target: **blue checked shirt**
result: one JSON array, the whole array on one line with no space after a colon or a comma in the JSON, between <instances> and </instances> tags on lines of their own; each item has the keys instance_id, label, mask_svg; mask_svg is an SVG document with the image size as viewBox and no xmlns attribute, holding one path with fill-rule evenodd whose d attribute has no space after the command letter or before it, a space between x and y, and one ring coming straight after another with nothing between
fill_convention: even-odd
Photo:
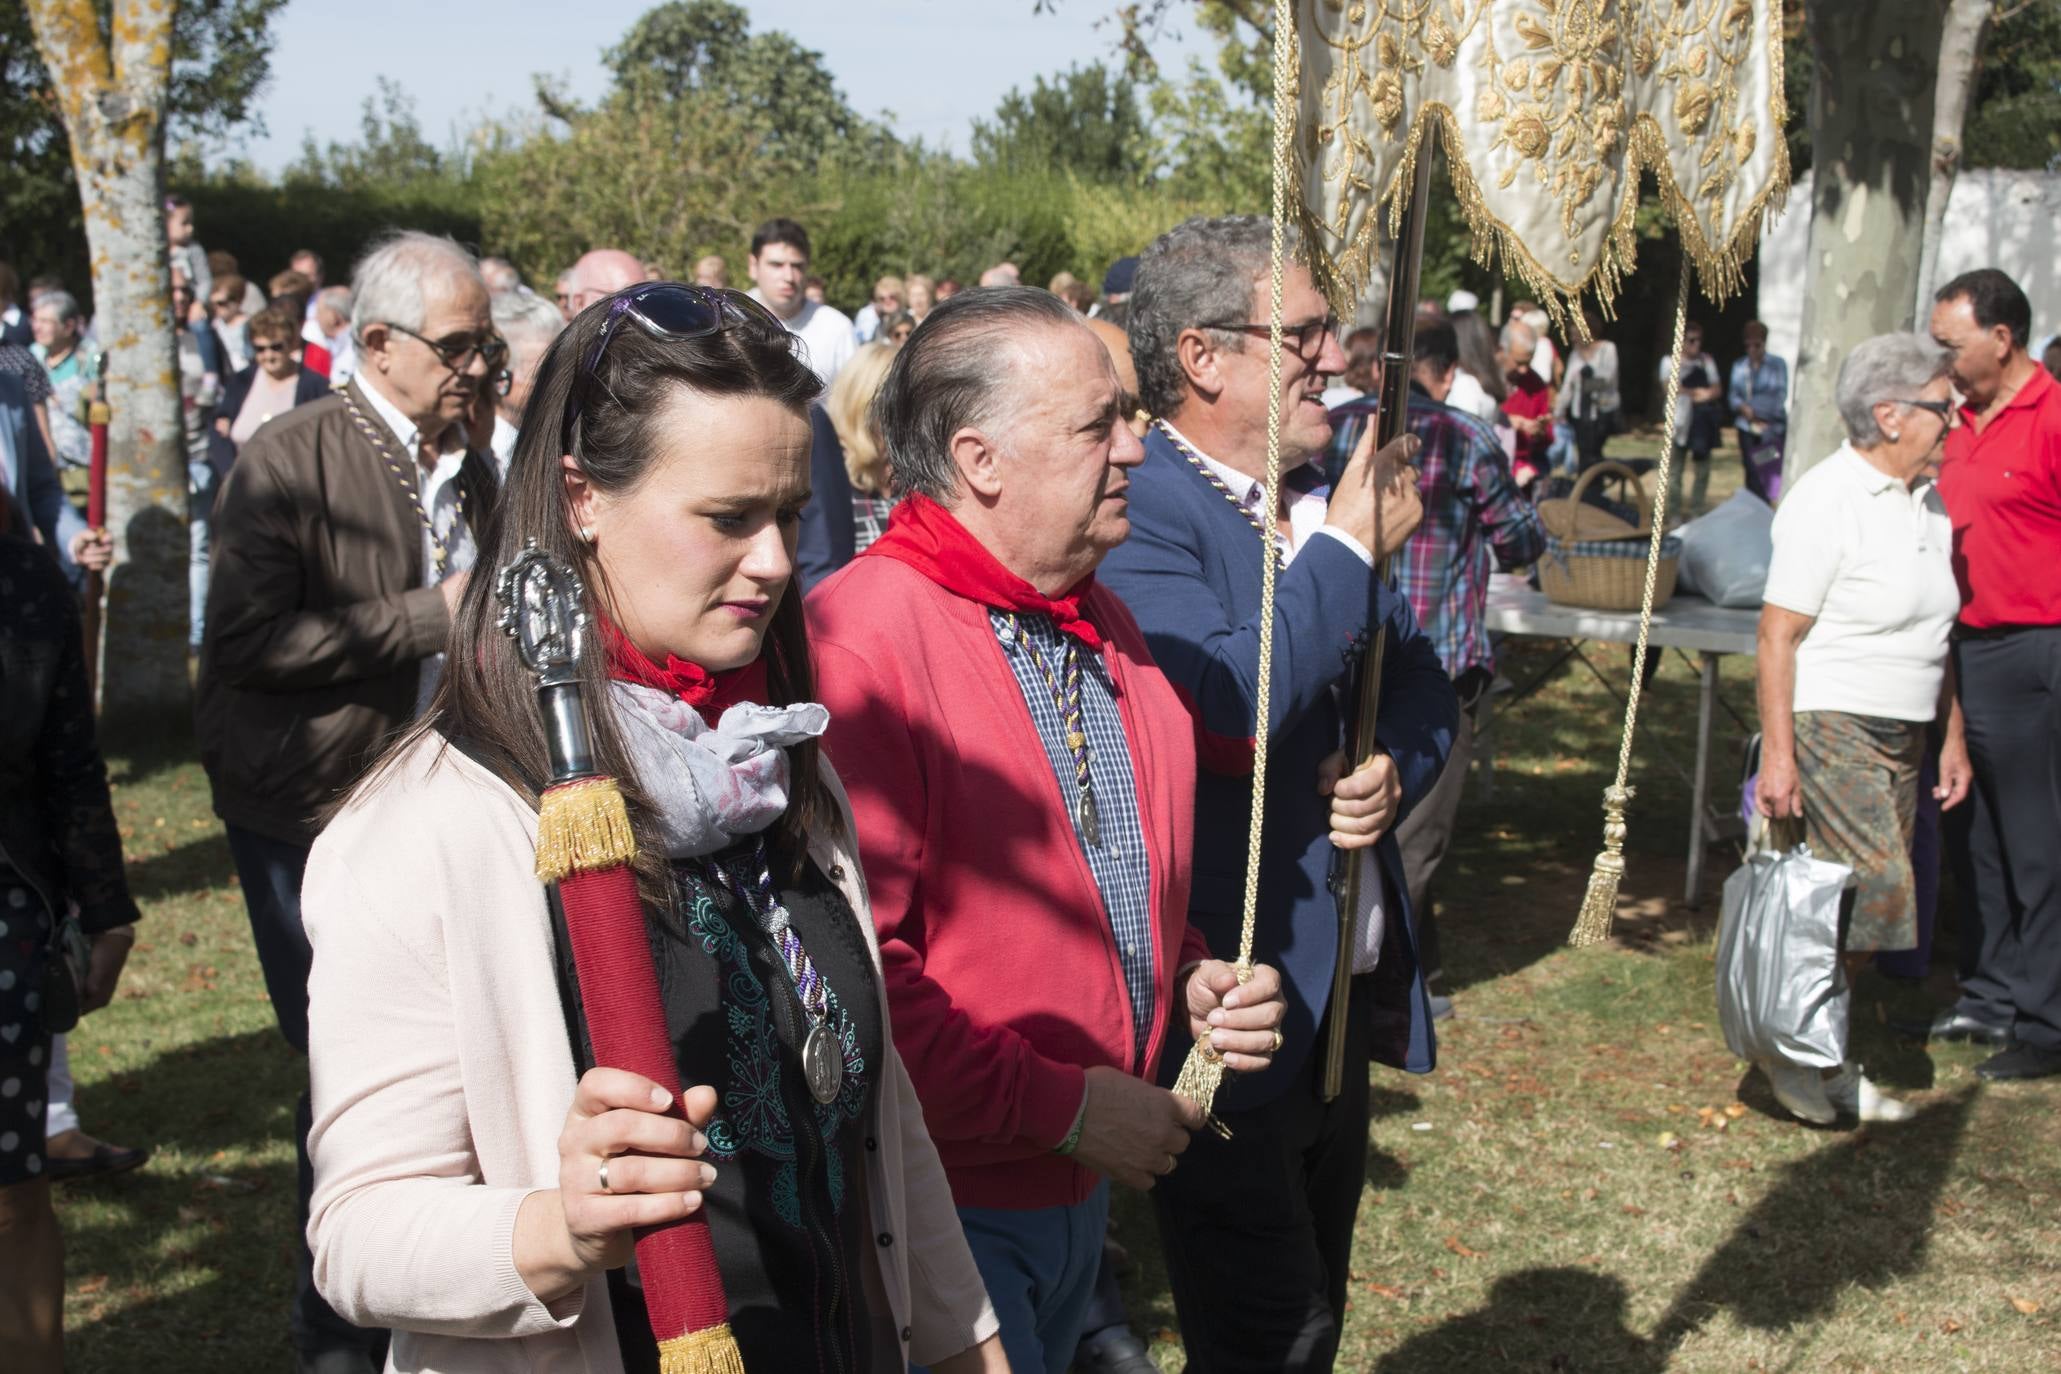
<instances>
[{"instance_id":1,"label":"blue checked shirt","mask_svg":"<svg viewBox=\"0 0 2061 1374\"><path fill-rule=\"evenodd\" d=\"M1067 745L1061 711L1030 649L1016 635L1008 615L991 611L991 623L1026 702L1102 899L1113 931L1132 1008L1135 1052L1142 1056L1154 1019L1156 963L1153 944L1150 863L1143 834L1129 749L1107 669L1100 655L1076 643L1081 667L1082 717L1089 743L1090 771L1102 845L1088 846L1073 811L1077 793L1075 759ZM1048 616L1027 613L1014 619L1056 677L1062 673L1063 637Z\"/></svg>"}]
</instances>

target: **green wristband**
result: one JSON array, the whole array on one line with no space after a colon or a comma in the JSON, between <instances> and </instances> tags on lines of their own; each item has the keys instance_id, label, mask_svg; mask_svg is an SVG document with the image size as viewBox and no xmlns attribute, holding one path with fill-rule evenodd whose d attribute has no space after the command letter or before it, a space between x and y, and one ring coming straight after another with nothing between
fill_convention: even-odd
<instances>
[{"instance_id":1,"label":"green wristband","mask_svg":"<svg viewBox=\"0 0 2061 1374\"><path fill-rule=\"evenodd\" d=\"M1054 1150L1056 1154L1063 1156L1071 1156L1077 1148L1083 1133L1085 1121L1085 1094L1082 1106L1068 1134Z\"/></svg>"}]
</instances>

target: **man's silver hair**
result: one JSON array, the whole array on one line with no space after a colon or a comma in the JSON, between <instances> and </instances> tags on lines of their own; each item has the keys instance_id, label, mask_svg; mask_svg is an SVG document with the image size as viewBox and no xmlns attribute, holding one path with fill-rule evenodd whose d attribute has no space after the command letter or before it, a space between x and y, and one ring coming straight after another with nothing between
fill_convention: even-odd
<instances>
[{"instance_id":1,"label":"man's silver hair","mask_svg":"<svg viewBox=\"0 0 2061 1374\"><path fill-rule=\"evenodd\" d=\"M332 309L347 320L350 318L353 306L353 296L350 287L338 285L323 288L318 294L318 303Z\"/></svg>"},{"instance_id":2,"label":"man's silver hair","mask_svg":"<svg viewBox=\"0 0 2061 1374\"><path fill-rule=\"evenodd\" d=\"M362 346L366 329L374 324L388 324L419 331L425 326L434 283L441 290L466 278L486 289L475 257L451 238L405 229L379 238L355 265L352 274L351 333Z\"/></svg>"},{"instance_id":3,"label":"man's silver hair","mask_svg":"<svg viewBox=\"0 0 2061 1374\"><path fill-rule=\"evenodd\" d=\"M1850 351L1840 368L1835 388L1835 403L1854 448L1873 448L1887 439L1874 414L1874 407L1884 402L1908 402L1916 398L1923 387L1947 372L1951 357L1929 338L1910 332L1894 332L1867 339Z\"/></svg>"},{"instance_id":4,"label":"man's silver hair","mask_svg":"<svg viewBox=\"0 0 2061 1374\"><path fill-rule=\"evenodd\" d=\"M480 260L479 267L483 279L491 292L497 295L504 293L518 291L522 285L520 273L506 258L488 257Z\"/></svg>"},{"instance_id":5,"label":"man's silver hair","mask_svg":"<svg viewBox=\"0 0 2061 1374\"><path fill-rule=\"evenodd\" d=\"M565 324L564 317L551 300L526 292L511 292L493 297L491 307L492 324L510 347L509 368L518 379L528 377Z\"/></svg>"},{"instance_id":6,"label":"man's silver hair","mask_svg":"<svg viewBox=\"0 0 2061 1374\"><path fill-rule=\"evenodd\" d=\"M1181 333L1192 328L1261 321L1268 299L1259 282L1270 270L1272 223L1264 216L1238 215L1189 219L1159 237L1141 254L1128 304L1127 337L1139 381L1140 404L1154 416L1176 413L1185 399L1187 383L1175 347ZM1241 332L1213 331L1218 340L1232 350L1242 350L1247 336ZM1297 236L1287 235L1287 249L1292 259Z\"/></svg>"},{"instance_id":7,"label":"man's silver hair","mask_svg":"<svg viewBox=\"0 0 2061 1374\"><path fill-rule=\"evenodd\" d=\"M1538 340L1538 331L1527 322L1513 315L1502 327L1499 338L1502 347L1506 350L1510 348L1521 338L1530 342L1536 347Z\"/></svg>"},{"instance_id":8,"label":"man's silver hair","mask_svg":"<svg viewBox=\"0 0 2061 1374\"><path fill-rule=\"evenodd\" d=\"M53 289L41 292L36 301L34 309L40 311L46 308L52 310L58 323L63 324L79 319L82 311L78 301L71 293L62 289Z\"/></svg>"}]
</instances>

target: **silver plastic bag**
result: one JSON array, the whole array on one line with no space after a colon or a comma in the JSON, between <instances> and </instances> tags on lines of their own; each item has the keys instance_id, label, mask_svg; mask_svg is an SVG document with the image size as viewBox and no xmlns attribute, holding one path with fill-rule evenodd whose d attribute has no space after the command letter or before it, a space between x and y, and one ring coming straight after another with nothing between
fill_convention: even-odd
<instances>
[{"instance_id":1,"label":"silver plastic bag","mask_svg":"<svg viewBox=\"0 0 2061 1374\"><path fill-rule=\"evenodd\" d=\"M1840 895L1851 874L1850 867L1815 858L1801 843L1785 852L1756 852L1725 881L1716 957L1716 1002L1726 1044L1738 1057L1761 1064L1777 1059L1800 1067L1839 1068L1845 1059L1850 998L1838 955Z\"/></svg>"}]
</instances>

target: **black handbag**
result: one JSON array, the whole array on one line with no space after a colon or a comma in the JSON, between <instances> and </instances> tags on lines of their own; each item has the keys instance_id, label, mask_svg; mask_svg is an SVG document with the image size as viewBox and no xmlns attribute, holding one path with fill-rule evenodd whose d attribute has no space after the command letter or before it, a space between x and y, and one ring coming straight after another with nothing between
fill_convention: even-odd
<instances>
[{"instance_id":1,"label":"black handbag","mask_svg":"<svg viewBox=\"0 0 2061 1374\"><path fill-rule=\"evenodd\" d=\"M75 917L68 915L55 922L48 946L40 987L40 1017L46 1030L53 1034L64 1034L75 1028L81 1018L84 991L91 963L91 943Z\"/></svg>"}]
</instances>

